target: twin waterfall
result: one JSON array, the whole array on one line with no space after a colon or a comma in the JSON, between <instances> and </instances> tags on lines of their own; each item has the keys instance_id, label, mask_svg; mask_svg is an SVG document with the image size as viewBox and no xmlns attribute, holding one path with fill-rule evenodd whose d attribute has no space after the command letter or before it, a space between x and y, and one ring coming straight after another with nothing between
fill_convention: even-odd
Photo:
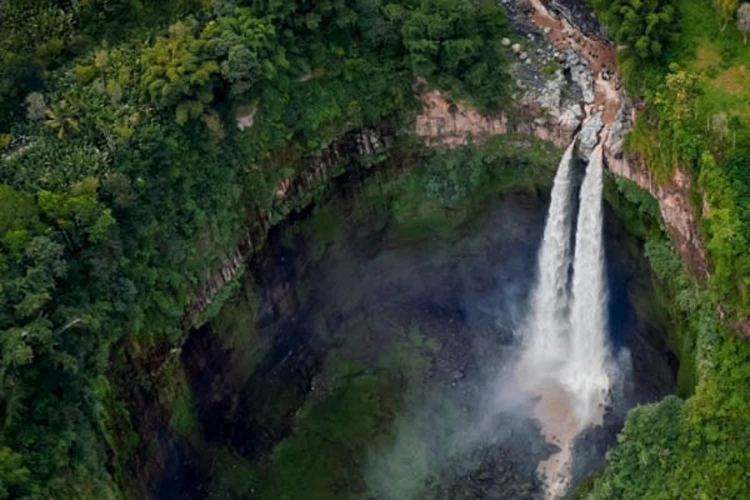
<instances>
[{"instance_id":1,"label":"twin waterfall","mask_svg":"<svg viewBox=\"0 0 750 500\"><path fill-rule=\"evenodd\" d=\"M575 258L573 266L572 307L570 319L570 346L563 380L568 389L579 401L575 407L580 424L593 423L594 416L602 411L610 384L608 373L608 354L606 306L607 294L605 280L602 216L603 162L602 150L599 146L591 156L580 194L580 206L576 234Z\"/></svg>"},{"instance_id":2,"label":"twin waterfall","mask_svg":"<svg viewBox=\"0 0 750 500\"><path fill-rule=\"evenodd\" d=\"M519 379L529 392L539 397L535 412L546 438L560 447L560 451L539 466L546 482L546 498L555 499L563 496L569 485L573 440L587 426L601 423L610 388L611 367L607 326L607 293L602 229L603 152L600 145L591 153L579 197L578 212L575 234L573 230L575 206L574 176L576 139L565 152L555 177L550 207L538 260L538 279L531 298L531 307L521 332L522 348L518 368Z\"/></svg>"}]
</instances>

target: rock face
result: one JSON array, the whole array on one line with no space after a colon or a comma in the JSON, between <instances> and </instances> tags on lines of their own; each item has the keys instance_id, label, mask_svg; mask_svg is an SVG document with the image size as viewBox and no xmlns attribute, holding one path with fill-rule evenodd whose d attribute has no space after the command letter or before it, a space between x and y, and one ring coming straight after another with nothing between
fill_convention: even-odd
<instances>
[{"instance_id":1,"label":"rock face","mask_svg":"<svg viewBox=\"0 0 750 500\"><path fill-rule=\"evenodd\" d=\"M567 49L563 51L565 59L563 67L569 72L571 81L578 85L583 93L583 99L586 104L591 104L595 102L594 82L595 78L589 62L576 51L572 49Z\"/></svg>"},{"instance_id":2,"label":"rock face","mask_svg":"<svg viewBox=\"0 0 750 500\"><path fill-rule=\"evenodd\" d=\"M584 125L578 135L578 152L579 156L586 160L589 160L592 153L596 147L600 140L599 135L604 125L602 118L601 113L595 113Z\"/></svg>"},{"instance_id":3,"label":"rock face","mask_svg":"<svg viewBox=\"0 0 750 500\"><path fill-rule=\"evenodd\" d=\"M690 199L692 179L682 168L677 168L669 182L656 183L643 158L625 154L623 150L624 136L630 129L634 120L634 110L626 99L618 114L615 122L611 125L609 135L604 147L605 159L610 171L616 175L629 179L648 191L657 199L662 215L675 247L693 275L705 280L709 277L708 261L706 249L699 232L696 211Z\"/></svg>"},{"instance_id":4,"label":"rock face","mask_svg":"<svg viewBox=\"0 0 750 500\"><path fill-rule=\"evenodd\" d=\"M455 147L472 141L481 142L491 136L512 133L531 135L564 148L581 130L581 154L586 158L596 145L602 128L608 133L604 149L605 162L613 173L631 180L650 192L658 201L666 225L678 251L692 273L702 279L708 278L708 258L698 228L698 219L690 200L691 178L684 170L677 169L669 182L657 184L642 159L623 152L623 138L630 129L635 117L633 109L616 83L613 46L601 37L600 30L594 28L595 21L586 11L581 0L564 0L545 2L538 0L502 0L513 27L525 40L509 48L517 59L510 69L517 88L514 112L486 116L464 102L455 101L447 94L437 90L426 91L420 96L422 111L416 118L413 131L429 145ZM304 198L313 187L330 178L334 166L347 156L370 154L383 149L383 136L371 131L353 131L333 143L296 176L282 181L277 188L277 201ZM269 214L260 214L260 224L248 231L236 252L221 263L220 271L208 278L188 309L186 317L193 316L207 307L218 290L235 277L252 251L254 244L272 224ZM546 8L563 15L557 20ZM582 129L586 115L593 116Z\"/></svg>"},{"instance_id":5,"label":"rock face","mask_svg":"<svg viewBox=\"0 0 750 500\"><path fill-rule=\"evenodd\" d=\"M324 149L318 157L304 159L305 165L296 175L282 180L276 188L275 205L271 211L259 210L248 224L233 253L222 260L218 269L204 279L201 286L194 295L183 317L183 322L188 326L211 304L216 294L245 268L248 259L263 241L269 228L274 225L277 208L284 204L302 203L310 197L315 189L319 188L334 176L336 168L341 163L357 156L373 155L385 149L393 131L383 128L378 130L370 129L354 130L347 133Z\"/></svg>"},{"instance_id":6,"label":"rock face","mask_svg":"<svg viewBox=\"0 0 750 500\"><path fill-rule=\"evenodd\" d=\"M508 133L508 118L504 115L494 116L484 116L472 108L462 103L454 103L447 94L435 90L421 94L422 110L415 123L415 131L417 135L426 139L428 143L435 145L442 144L452 147L467 143L470 137L480 140L489 136Z\"/></svg>"},{"instance_id":7,"label":"rock face","mask_svg":"<svg viewBox=\"0 0 750 500\"><path fill-rule=\"evenodd\" d=\"M536 49L533 57L522 51L519 56L520 61L512 66L512 74L518 89L515 100L517 108L514 112L495 115L482 115L465 102L454 102L448 94L435 90L421 94L422 112L417 116L414 131L430 145L445 145L452 147L468 143L470 139L480 142L490 136L499 134L516 133L531 135L543 140L551 141L561 147L567 145L578 131L585 116L584 106L594 102L594 76L587 62L576 52L571 50L555 53L548 47L549 53ZM551 64L558 63L560 67L551 75L545 74L535 59Z\"/></svg>"},{"instance_id":8,"label":"rock face","mask_svg":"<svg viewBox=\"0 0 750 500\"><path fill-rule=\"evenodd\" d=\"M567 19L586 36L600 36L602 31L598 21L594 14L586 4L585 0L550 0L549 5L550 8L557 11Z\"/></svg>"}]
</instances>

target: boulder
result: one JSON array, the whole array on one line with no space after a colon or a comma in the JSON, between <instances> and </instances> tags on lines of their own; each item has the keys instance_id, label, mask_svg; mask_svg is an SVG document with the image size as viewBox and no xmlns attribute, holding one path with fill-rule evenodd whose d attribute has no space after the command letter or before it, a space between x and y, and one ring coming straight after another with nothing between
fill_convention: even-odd
<instances>
[{"instance_id":1,"label":"boulder","mask_svg":"<svg viewBox=\"0 0 750 500\"><path fill-rule=\"evenodd\" d=\"M595 78L588 61L580 55L577 51L571 49L567 49L563 52L565 59L562 66L569 71L571 80L581 88L584 101L587 105L593 103L595 99L594 84Z\"/></svg>"},{"instance_id":2,"label":"boulder","mask_svg":"<svg viewBox=\"0 0 750 500\"><path fill-rule=\"evenodd\" d=\"M578 143L577 150L578 156L585 160L589 160L593 151L599 142L599 133L604 125L601 114L598 112L590 117L584 124L578 135Z\"/></svg>"}]
</instances>

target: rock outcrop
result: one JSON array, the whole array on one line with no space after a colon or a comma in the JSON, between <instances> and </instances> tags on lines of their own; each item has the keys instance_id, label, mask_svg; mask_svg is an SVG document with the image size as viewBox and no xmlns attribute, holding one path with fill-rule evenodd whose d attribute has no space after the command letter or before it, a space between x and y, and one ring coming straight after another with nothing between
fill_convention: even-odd
<instances>
[{"instance_id":1,"label":"rock outcrop","mask_svg":"<svg viewBox=\"0 0 750 500\"><path fill-rule=\"evenodd\" d=\"M708 260L705 246L699 231L697 214L690 197L692 178L681 168L676 168L670 180L666 182L656 182L642 157L626 154L623 149L624 136L630 129L635 117L633 107L625 100L614 123L610 127L609 135L604 145L605 159L609 170L616 175L629 179L650 192L658 202L665 223L676 249L693 275L704 280L709 277Z\"/></svg>"},{"instance_id":2,"label":"rock outcrop","mask_svg":"<svg viewBox=\"0 0 750 500\"><path fill-rule=\"evenodd\" d=\"M574 51L553 52L549 47L551 53L541 57L535 49L533 57L541 62L559 66L552 75L546 75L539 64L526 64L533 56L526 55L522 62L515 63L512 68L512 75L518 89L513 112L494 115L484 115L478 112L467 103L453 100L450 95L437 90L425 91L420 97L423 109L416 119L414 131L430 145L443 145L454 147L473 141L480 142L493 135L512 133L532 135L542 140L551 141L561 147L567 145L579 130L585 116L584 106L594 102L593 75L585 60Z\"/></svg>"},{"instance_id":3,"label":"rock outcrop","mask_svg":"<svg viewBox=\"0 0 750 500\"><path fill-rule=\"evenodd\" d=\"M604 126L601 113L597 112L590 117L581 129L578 135L578 146L577 150L579 156L586 160L590 159L592 153L600 141L600 133Z\"/></svg>"}]
</instances>

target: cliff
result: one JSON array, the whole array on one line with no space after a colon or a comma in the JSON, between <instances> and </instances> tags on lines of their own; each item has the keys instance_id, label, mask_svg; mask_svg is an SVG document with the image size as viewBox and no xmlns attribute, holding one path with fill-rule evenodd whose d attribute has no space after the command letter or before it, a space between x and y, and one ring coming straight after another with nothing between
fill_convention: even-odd
<instances>
[{"instance_id":1,"label":"cliff","mask_svg":"<svg viewBox=\"0 0 750 500\"><path fill-rule=\"evenodd\" d=\"M700 234L697 215L690 197L692 178L679 167L667 182L656 182L642 157L624 152L624 137L635 122L635 111L624 92L617 71L614 46L599 31L592 28L590 17L572 2L530 0L506 1L516 31L527 39L516 53L518 59L511 68L517 87L515 113L496 116L483 116L464 103L457 103L438 91L425 92L422 96L423 109L416 120L414 132L429 144L455 146L470 141L481 141L494 134L521 133L552 141L561 146L566 146L582 128L585 121L595 115L603 117L604 127L599 139L604 143L606 165L613 174L629 179L650 192L658 202L665 224L679 254L692 274L703 281L709 277L709 264L705 246ZM544 70L554 61L559 62L559 68L552 74Z\"/></svg>"},{"instance_id":2,"label":"cliff","mask_svg":"<svg viewBox=\"0 0 750 500\"><path fill-rule=\"evenodd\" d=\"M523 41L503 40L515 58L511 70L515 85L513 109L498 115L487 115L439 90L425 90L420 96L422 109L415 119L412 131L429 146L455 147L470 142L480 142L493 135L513 133L531 135L562 147L567 145L593 116L601 117L604 126L598 140L604 141L605 163L613 174L629 179L650 192L657 200L668 231L678 252L693 275L704 280L709 276L709 265L705 247L700 235L696 213L690 199L692 178L679 167L668 182L656 183L642 157L624 153L623 140L635 120L635 111L625 95L617 72L615 47L596 27L587 11L574 1L502 0L512 26ZM341 171L336 169L348 158L382 152L388 140L380 130L355 130L334 141L316 158L310 158L294 177L283 180L277 188L275 206L269 211L262 211L252 216L235 252L222 261L220 268L205 280L186 311L186 323L194 321L211 304L216 293L235 278L270 226L287 214L278 212L291 205L302 206L311 200L311 191L318 189Z\"/></svg>"},{"instance_id":3,"label":"cliff","mask_svg":"<svg viewBox=\"0 0 750 500\"><path fill-rule=\"evenodd\" d=\"M636 114L629 103L625 102L619 112L616 120L611 126L604 148L608 168L613 174L629 179L650 192L658 202L663 219L675 247L691 273L702 280L708 279L709 274L708 259L705 246L699 231L696 212L690 198L692 179L682 168L677 168L668 182L656 182L643 159L637 155L627 154L623 151L624 136L629 131Z\"/></svg>"}]
</instances>

